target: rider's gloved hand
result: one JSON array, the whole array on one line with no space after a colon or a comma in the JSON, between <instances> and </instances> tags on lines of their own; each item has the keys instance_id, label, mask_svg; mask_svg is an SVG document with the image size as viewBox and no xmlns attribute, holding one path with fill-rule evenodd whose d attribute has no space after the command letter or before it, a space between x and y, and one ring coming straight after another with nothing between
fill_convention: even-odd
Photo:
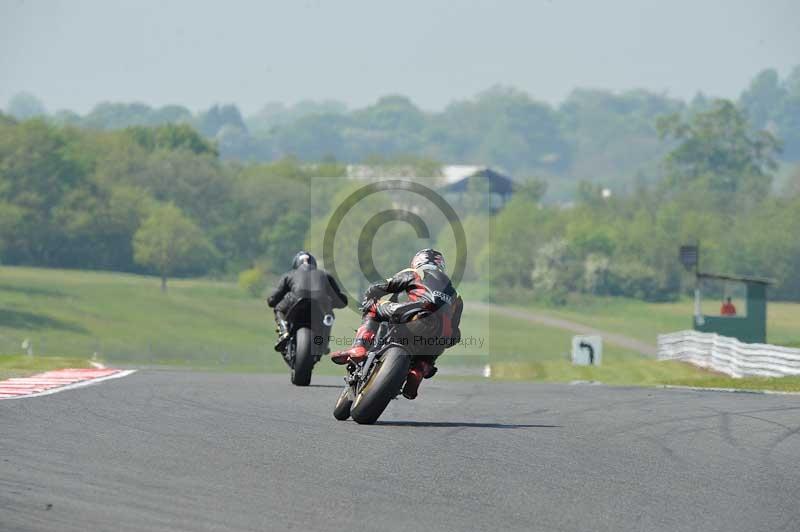
<instances>
[{"instance_id":1,"label":"rider's gloved hand","mask_svg":"<svg viewBox=\"0 0 800 532\"><path fill-rule=\"evenodd\" d=\"M377 301L377 299L375 298L369 297L365 297L362 301L361 305L360 305L359 309L362 314L367 312Z\"/></svg>"},{"instance_id":2,"label":"rider's gloved hand","mask_svg":"<svg viewBox=\"0 0 800 532\"><path fill-rule=\"evenodd\" d=\"M364 299L378 299L380 291L378 287L374 284L368 286L364 293Z\"/></svg>"}]
</instances>

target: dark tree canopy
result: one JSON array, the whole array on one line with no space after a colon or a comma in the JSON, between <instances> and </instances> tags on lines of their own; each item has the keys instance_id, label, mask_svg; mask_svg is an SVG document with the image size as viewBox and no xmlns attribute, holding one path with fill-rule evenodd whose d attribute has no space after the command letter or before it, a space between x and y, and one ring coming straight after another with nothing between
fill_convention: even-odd
<instances>
[{"instance_id":1,"label":"dark tree canopy","mask_svg":"<svg viewBox=\"0 0 800 532\"><path fill-rule=\"evenodd\" d=\"M711 189L732 192L745 188L764 194L770 185L770 175L777 167L776 156L780 146L776 138L768 132L751 127L742 112L730 101L718 100L709 111L700 112L687 120L676 114L661 118L657 125L662 137L676 140L677 146L666 156L665 165L670 185L674 188L683 187L704 179Z\"/></svg>"}]
</instances>

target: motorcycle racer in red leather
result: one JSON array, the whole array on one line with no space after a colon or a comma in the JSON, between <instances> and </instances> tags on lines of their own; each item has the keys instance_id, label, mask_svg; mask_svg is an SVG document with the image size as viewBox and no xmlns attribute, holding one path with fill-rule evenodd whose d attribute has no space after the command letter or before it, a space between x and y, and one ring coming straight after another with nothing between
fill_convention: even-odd
<instances>
[{"instance_id":1,"label":"motorcycle racer in red leather","mask_svg":"<svg viewBox=\"0 0 800 532\"><path fill-rule=\"evenodd\" d=\"M431 378L436 372L435 361L445 348L451 347L460 341L460 321L463 308L462 298L458 295L445 271L444 255L428 247L416 253L411 261L410 268L402 270L390 278L372 285L366 290L361 308L363 315L363 321L356 334L351 348L330 354L335 364L358 363L365 359L381 322L404 323L416 338L433 340L423 356L416 356L402 392L407 399L416 398L422 378ZM380 298L389 294L405 294L408 300L403 302L380 301Z\"/></svg>"}]
</instances>

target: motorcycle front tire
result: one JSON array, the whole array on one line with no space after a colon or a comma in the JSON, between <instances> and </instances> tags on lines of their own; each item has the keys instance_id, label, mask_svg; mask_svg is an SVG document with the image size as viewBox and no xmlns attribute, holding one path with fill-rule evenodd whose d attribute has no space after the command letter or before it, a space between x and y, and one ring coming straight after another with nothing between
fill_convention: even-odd
<instances>
[{"instance_id":1,"label":"motorcycle front tire","mask_svg":"<svg viewBox=\"0 0 800 532\"><path fill-rule=\"evenodd\" d=\"M337 420L343 421L349 419L353 402L353 394L352 389L348 384L341 393L338 399L333 412L334 416Z\"/></svg>"}]
</instances>

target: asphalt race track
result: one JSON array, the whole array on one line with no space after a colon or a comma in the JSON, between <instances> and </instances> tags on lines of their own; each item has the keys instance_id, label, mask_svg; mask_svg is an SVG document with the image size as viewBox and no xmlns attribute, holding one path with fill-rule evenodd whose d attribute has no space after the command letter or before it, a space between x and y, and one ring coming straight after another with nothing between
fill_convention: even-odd
<instances>
[{"instance_id":1,"label":"asphalt race track","mask_svg":"<svg viewBox=\"0 0 800 532\"><path fill-rule=\"evenodd\" d=\"M147 370L122 379L40 398L0 401L0 527L1 531L168 530L245 530L418 531L422 530L687 531L799 531L800 523L800 397L593 386L436 380L425 382L418 401L395 400L375 427L336 421L331 414L340 379L316 378L314 388L293 388L285 375L212 374Z\"/></svg>"}]
</instances>

